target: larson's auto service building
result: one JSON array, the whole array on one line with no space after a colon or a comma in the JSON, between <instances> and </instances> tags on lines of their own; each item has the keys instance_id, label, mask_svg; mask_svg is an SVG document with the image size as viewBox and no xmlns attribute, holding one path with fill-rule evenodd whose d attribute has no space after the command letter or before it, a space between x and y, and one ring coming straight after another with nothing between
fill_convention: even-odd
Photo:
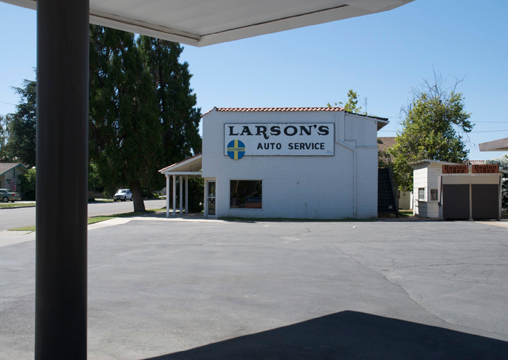
<instances>
[{"instance_id":1,"label":"larson's auto service building","mask_svg":"<svg viewBox=\"0 0 508 360\"><path fill-rule=\"evenodd\" d=\"M215 108L203 115L203 154L161 170L167 177L174 176L197 175L196 169L202 168L201 176L205 179L205 216L261 218L316 218L327 219L350 218L377 218L377 174L378 162L377 131L388 123L388 119L351 114L338 107L314 108Z\"/></svg>"}]
</instances>

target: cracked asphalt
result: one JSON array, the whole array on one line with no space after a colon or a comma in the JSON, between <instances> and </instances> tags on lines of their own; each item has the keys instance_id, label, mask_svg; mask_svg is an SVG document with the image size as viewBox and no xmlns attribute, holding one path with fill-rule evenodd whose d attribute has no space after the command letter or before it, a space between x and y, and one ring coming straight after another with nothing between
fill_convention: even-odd
<instances>
[{"instance_id":1,"label":"cracked asphalt","mask_svg":"<svg viewBox=\"0 0 508 360\"><path fill-rule=\"evenodd\" d=\"M88 348L90 359L181 359L227 359L232 358L315 359L358 359L409 358L413 359L505 358L508 351L508 228L506 222L381 221L375 222L233 222L202 220L184 220L149 217L97 224L89 227L89 307ZM34 234L8 234L3 231L0 235L0 359L33 359L34 325Z\"/></svg>"}]
</instances>

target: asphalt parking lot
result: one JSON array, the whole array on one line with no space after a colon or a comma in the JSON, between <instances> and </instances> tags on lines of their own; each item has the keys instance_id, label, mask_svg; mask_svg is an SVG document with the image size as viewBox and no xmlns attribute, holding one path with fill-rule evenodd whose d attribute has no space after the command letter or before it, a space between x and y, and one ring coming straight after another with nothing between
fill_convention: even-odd
<instances>
[{"instance_id":1,"label":"asphalt parking lot","mask_svg":"<svg viewBox=\"0 0 508 360\"><path fill-rule=\"evenodd\" d=\"M89 316L88 339L89 359L450 359L507 359L508 350L508 222L379 221L375 222L234 222L153 218L140 218L127 222L126 218L89 227ZM0 359L33 359L34 327L34 234L9 234L0 231Z\"/></svg>"}]
</instances>

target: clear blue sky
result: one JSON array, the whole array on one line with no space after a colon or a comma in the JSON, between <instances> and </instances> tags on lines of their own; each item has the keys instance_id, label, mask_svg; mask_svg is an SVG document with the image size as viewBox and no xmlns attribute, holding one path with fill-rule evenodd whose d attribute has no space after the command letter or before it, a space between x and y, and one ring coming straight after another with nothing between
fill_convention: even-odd
<instances>
[{"instance_id":1,"label":"clear blue sky","mask_svg":"<svg viewBox=\"0 0 508 360\"><path fill-rule=\"evenodd\" d=\"M377 136L395 136L400 127L400 109L411 99L411 88L420 85L424 79L432 80L434 70L445 78L450 86L458 79L464 79L457 89L465 96L466 110L472 114L471 120L477 125L469 136L470 159L490 159L504 154L496 152L478 152L478 143L508 137L508 116L506 112L508 101L508 1L496 0L473 1L446 0L417 0L412 3L388 12L201 48L186 46L181 58L188 62L193 75L192 86L197 95L199 107L205 112L214 106L228 107L324 106L329 102L345 101L347 92L351 88L358 92L362 105L367 97L368 113L389 118L390 122ZM22 85L23 79L34 79L33 69L36 65L36 12L0 2L0 114L14 112L19 99L10 87Z\"/></svg>"}]
</instances>

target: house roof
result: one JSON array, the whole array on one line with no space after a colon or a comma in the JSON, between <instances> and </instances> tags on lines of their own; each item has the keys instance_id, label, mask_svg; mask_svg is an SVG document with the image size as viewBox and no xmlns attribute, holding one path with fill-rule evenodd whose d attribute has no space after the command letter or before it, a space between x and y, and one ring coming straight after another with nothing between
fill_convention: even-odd
<instances>
[{"instance_id":1,"label":"house roof","mask_svg":"<svg viewBox=\"0 0 508 360\"><path fill-rule=\"evenodd\" d=\"M330 0L262 0L141 0L90 0L89 5L90 19L91 23L121 30L196 46L203 46L313 25L387 11L409 3L414 0L350 0L346 1ZM37 5L36 0L0 0L2 1L27 8L36 9Z\"/></svg>"},{"instance_id":2,"label":"house roof","mask_svg":"<svg viewBox=\"0 0 508 360\"><path fill-rule=\"evenodd\" d=\"M394 146L396 143L396 137L379 137L377 138L378 150L382 151L386 151L390 148Z\"/></svg>"},{"instance_id":3,"label":"house roof","mask_svg":"<svg viewBox=\"0 0 508 360\"><path fill-rule=\"evenodd\" d=\"M0 163L0 176L4 175L6 173L15 168L20 167L26 170L29 170L23 164L19 163Z\"/></svg>"}]
</instances>

